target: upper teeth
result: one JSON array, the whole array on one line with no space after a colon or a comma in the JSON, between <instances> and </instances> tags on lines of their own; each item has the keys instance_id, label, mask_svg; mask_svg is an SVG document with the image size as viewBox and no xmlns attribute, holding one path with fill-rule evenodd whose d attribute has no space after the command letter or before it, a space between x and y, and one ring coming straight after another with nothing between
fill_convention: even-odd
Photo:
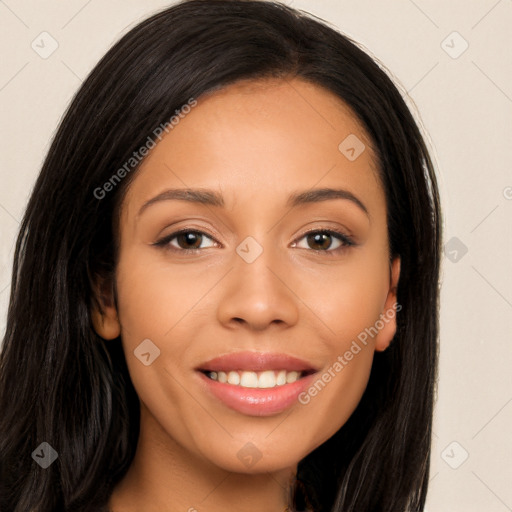
<instances>
[{"instance_id":1,"label":"upper teeth","mask_svg":"<svg viewBox=\"0 0 512 512\"><path fill-rule=\"evenodd\" d=\"M301 377L301 372L293 371L288 372L285 370L276 371L272 370L262 371L263 372L245 371L233 371L225 372L221 371L217 372L214 371L206 373L210 378L219 382L250 388L269 388L295 382Z\"/></svg>"}]
</instances>

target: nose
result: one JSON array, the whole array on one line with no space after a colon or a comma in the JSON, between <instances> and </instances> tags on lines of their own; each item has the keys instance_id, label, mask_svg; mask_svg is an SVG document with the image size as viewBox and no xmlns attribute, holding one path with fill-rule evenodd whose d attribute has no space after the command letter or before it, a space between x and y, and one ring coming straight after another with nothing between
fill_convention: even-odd
<instances>
[{"instance_id":1,"label":"nose","mask_svg":"<svg viewBox=\"0 0 512 512\"><path fill-rule=\"evenodd\" d=\"M280 261L271 250L265 248L255 261L249 263L237 254L234 255L234 267L226 276L226 282L218 306L217 314L219 322L230 329L242 326L255 331L262 331L273 325L278 325L285 329L297 323L299 313L298 304L299 300L293 292L293 273L285 270L286 266L284 261Z\"/></svg>"}]
</instances>

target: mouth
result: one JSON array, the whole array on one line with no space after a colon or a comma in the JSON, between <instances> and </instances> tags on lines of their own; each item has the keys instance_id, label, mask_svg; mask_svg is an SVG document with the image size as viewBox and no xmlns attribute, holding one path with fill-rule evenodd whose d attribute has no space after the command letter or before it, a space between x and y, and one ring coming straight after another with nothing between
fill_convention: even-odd
<instances>
[{"instance_id":1,"label":"mouth","mask_svg":"<svg viewBox=\"0 0 512 512\"><path fill-rule=\"evenodd\" d=\"M211 396L219 400L231 409L243 414L251 416L266 416L277 414L290 407L296 402L299 394L310 384L314 375L319 370L308 362L295 357L284 354L280 354L249 352L239 352L218 357L201 364L195 369L200 375L201 386Z\"/></svg>"}]
</instances>

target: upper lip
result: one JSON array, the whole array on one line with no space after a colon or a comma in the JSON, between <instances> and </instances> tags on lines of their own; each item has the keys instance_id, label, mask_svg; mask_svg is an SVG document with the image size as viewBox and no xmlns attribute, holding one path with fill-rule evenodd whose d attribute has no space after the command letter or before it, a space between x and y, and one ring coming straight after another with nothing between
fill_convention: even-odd
<instances>
[{"instance_id":1,"label":"upper lip","mask_svg":"<svg viewBox=\"0 0 512 512\"><path fill-rule=\"evenodd\" d=\"M310 363L291 355L280 353L268 353L245 351L226 354L209 360L199 365L195 370L208 371L222 371L226 372L239 370L254 371L277 370L314 372L318 370Z\"/></svg>"}]
</instances>

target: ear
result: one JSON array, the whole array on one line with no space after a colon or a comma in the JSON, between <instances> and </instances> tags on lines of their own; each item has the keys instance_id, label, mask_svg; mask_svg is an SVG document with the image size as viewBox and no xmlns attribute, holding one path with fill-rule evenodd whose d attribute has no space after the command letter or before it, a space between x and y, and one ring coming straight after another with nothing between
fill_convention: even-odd
<instances>
[{"instance_id":1,"label":"ear","mask_svg":"<svg viewBox=\"0 0 512 512\"><path fill-rule=\"evenodd\" d=\"M385 303L384 308L376 325L378 332L375 338L375 351L383 351L388 348L396 332L396 318L397 312L401 309L401 305L397 305L397 289L400 273L400 257L395 257L390 265L390 284L387 297Z\"/></svg>"},{"instance_id":2,"label":"ear","mask_svg":"<svg viewBox=\"0 0 512 512\"><path fill-rule=\"evenodd\" d=\"M91 318L94 330L99 336L106 340L111 340L120 336L121 328L118 317L113 284L111 279L102 279L93 285L94 295L94 300L92 301Z\"/></svg>"}]
</instances>

